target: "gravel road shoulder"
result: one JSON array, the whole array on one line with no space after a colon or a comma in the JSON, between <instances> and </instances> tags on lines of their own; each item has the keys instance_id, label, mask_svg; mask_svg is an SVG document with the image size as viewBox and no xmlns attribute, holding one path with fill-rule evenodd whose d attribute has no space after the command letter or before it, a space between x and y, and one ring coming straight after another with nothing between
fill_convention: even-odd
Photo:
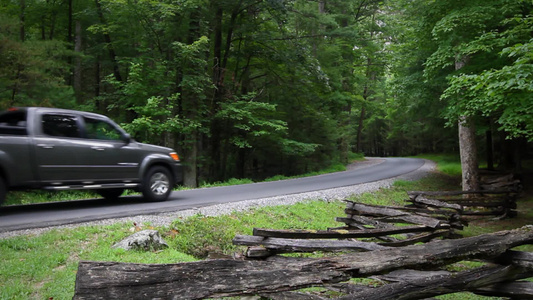
<instances>
[{"instance_id":1,"label":"gravel road shoulder","mask_svg":"<svg viewBox=\"0 0 533 300\"><path fill-rule=\"evenodd\" d=\"M148 215L142 215L131 217L101 220L92 222L81 223L51 227L7 232L0 233L0 239L21 235L37 235L52 229L65 228L70 228L82 226L110 225L116 223L135 223L140 225L149 224L152 226L167 226L177 219L181 219L200 214L206 216L214 216L228 214L233 212L249 210L256 207L284 205L291 205L299 202L317 199L325 201L332 201L341 200L353 195L360 194L377 190L381 188L388 188L397 180L418 180L428 175L435 170L435 163L426 159L424 165L415 171L396 177L368 183L304 193L287 195L261 199L256 199L215 205L160 214ZM385 162L380 158L372 158L370 157L365 160L353 163L346 168L349 170L361 169Z\"/></svg>"}]
</instances>

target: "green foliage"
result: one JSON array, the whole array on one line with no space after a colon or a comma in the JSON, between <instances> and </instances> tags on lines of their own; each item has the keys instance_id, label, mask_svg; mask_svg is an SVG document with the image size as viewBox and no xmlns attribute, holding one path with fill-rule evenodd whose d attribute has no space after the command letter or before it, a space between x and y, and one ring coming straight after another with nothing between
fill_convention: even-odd
<instances>
[{"instance_id":1,"label":"green foliage","mask_svg":"<svg viewBox=\"0 0 533 300\"><path fill-rule=\"evenodd\" d=\"M231 136L231 143L239 148L252 148L254 139L269 137L268 138L276 143L275 137L282 137L287 131L287 123L278 119L273 119L272 115L276 110L276 105L260 102L254 102L255 94L248 94L244 99L233 102L227 102L222 104L220 109L215 117L229 122L237 132Z\"/></svg>"},{"instance_id":2,"label":"green foliage","mask_svg":"<svg viewBox=\"0 0 533 300\"><path fill-rule=\"evenodd\" d=\"M498 44L505 45L499 54L509 63L496 69L485 70L477 74L466 74L455 76L450 79L450 85L442 97L449 100L452 104L448 112L448 118L455 119L459 113L472 116L479 115L496 118L501 130L507 132L509 138L523 137L533 142L533 117L531 113L533 106L530 95L533 90L533 39L529 38L526 28L530 28L533 23L533 19L529 17L514 17L504 20L502 25L508 25L508 30L502 33L493 33L485 34L475 41L479 45L480 51L485 50L482 46L486 44L490 37L490 45ZM465 97L467 102L463 101Z\"/></svg>"},{"instance_id":3,"label":"green foliage","mask_svg":"<svg viewBox=\"0 0 533 300\"><path fill-rule=\"evenodd\" d=\"M72 90L64 82L64 75L68 68L63 59L71 55L63 42L52 40L33 40L21 41L16 39L20 24L11 16L0 11L0 109L5 109L11 106L29 106L33 105L50 106L64 106L68 107L74 105Z\"/></svg>"},{"instance_id":4,"label":"green foliage","mask_svg":"<svg viewBox=\"0 0 533 300\"><path fill-rule=\"evenodd\" d=\"M22 2L3 1L0 10L0 109L15 105L37 105L79 109L105 113L122 124L138 140L177 148L182 157L191 186L196 186L198 181L214 181L246 177L263 178L278 173L288 176L314 171L338 163L347 163L351 151L380 156L456 150L457 138L453 128L444 128L446 120L455 125L458 114L473 115L480 124L491 118L510 138L525 137L531 141L531 70L531 1L495 0L392 1L360 0L315 2L303 1L233 1L187 0L178 2L105 0L72 2L72 8L55 1L26 0ZM469 61L461 71L455 72L454 63L461 60Z\"/></svg>"}]
</instances>

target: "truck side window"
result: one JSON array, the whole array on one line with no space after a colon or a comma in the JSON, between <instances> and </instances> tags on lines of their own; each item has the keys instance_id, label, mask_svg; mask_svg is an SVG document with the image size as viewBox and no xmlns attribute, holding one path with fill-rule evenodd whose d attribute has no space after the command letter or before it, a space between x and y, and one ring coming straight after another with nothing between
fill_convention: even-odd
<instances>
[{"instance_id":1,"label":"truck side window","mask_svg":"<svg viewBox=\"0 0 533 300\"><path fill-rule=\"evenodd\" d=\"M95 119L87 117L84 117L85 126L86 138L90 139L109 140L120 140L122 135L120 131L119 131L111 124L103 120Z\"/></svg>"},{"instance_id":2,"label":"truck side window","mask_svg":"<svg viewBox=\"0 0 533 300\"><path fill-rule=\"evenodd\" d=\"M77 122L77 117L69 115L58 115L46 114L42 116L42 125L43 133L47 135L61 137L65 137L80 138L80 131Z\"/></svg>"},{"instance_id":3,"label":"truck side window","mask_svg":"<svg viewBox=\"0 0 533 300\"><path fill-rule=\"evenodd\" d=\"M4 113L0 115L0 132L4 134L15 135L27 135L26 124L26 113L23 111L16 111Z\"/></svg>"}]
</instances>

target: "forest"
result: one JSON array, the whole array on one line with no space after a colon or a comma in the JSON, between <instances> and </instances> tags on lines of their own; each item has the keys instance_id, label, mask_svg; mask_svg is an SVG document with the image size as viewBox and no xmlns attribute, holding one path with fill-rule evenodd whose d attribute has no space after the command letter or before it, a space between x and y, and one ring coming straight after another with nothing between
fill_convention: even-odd
<instances>
[{"instance_id":1,"label":"forest","mask_svg":"<svg viewBox=\"0 0 533 300\"><path fill-rule=\"evenodd\" d=\"M462 157L464 187L469 165L474 170L482 160L489 168L518 169L522 159L532 155L533 131L533 0L186 0L0 0L0 110L15 106L47 106L97 112L110 116L140 141L176 148L186 167L185 184L189 186L235 178L260 179L278 174L291 175L317 170L335 164L348 162L355 152L370 156L399 156L426 153L454 153Z\"/></svg>"}]
</instances>

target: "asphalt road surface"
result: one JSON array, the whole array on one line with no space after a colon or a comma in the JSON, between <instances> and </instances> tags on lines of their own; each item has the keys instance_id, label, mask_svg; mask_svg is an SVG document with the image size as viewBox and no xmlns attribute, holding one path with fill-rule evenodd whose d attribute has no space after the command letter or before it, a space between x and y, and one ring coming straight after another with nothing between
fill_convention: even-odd
<instances>
[{"instance_id":1,"label":"asphalt road surface","mask_svg":"<svg viewBox=\"0 0 533 300\"><path fill-rule=\"evenodd\" d=\"M247 200L260 199L284 195L302 193L367 183L399 176L416 170L424 165L424 160L408 158L387 158L381 163L360 169L310 177L272 182L189 190L173 192L168 200L164 202L144 202L140 196L134 196L122 197L119 201L107 202L102 199L96 199L29 205L0 207L0 232L64 225L107 219L185 210L217 204Z\"/></svg>"}]
</instances>

